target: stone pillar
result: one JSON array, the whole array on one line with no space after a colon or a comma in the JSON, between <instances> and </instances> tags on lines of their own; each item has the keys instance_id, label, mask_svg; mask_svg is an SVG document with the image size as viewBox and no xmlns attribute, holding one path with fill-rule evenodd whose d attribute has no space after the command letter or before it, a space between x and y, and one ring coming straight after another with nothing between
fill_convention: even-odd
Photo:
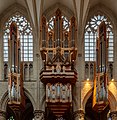
<instances>
[{"instance_id":1,"label":"stone pillar","mask_svg":"<svg viewBox=\"0 0 117 120\"><path fill-rule=\"evenodd\" d=\"M40 110L35 110L34 113L34 120L45 120L45 112Z\"/></svg>"},{"instance_id":2,"label":"stone pillar","mask_svg":"<svg viewBox=\"0 0 117 120\"><path fill-rule=\"evenodd\" d=\"M110 116L112 120L117 120L117 111L114 111L110 113Z\"/></svg>"},{"instance_id":3,"label":"stone pillar","mask_svg":"<svg viewBox=\"0 0 117 120\"><path fill-rule=\"evenodd\" d=\"M78 110L73 113L74 120L84 120L84 111L82 110Z\"/></svg>"},{"instance_id":4,"label":"stone pillar","mask_svg":"<svg viewBox=\"0 0 117 120\"><path fill-rule=\"evenodd\" d=\"M0 111L0 120L6 120L6 112L1 110Z\"/></svg>"}]
</instances>

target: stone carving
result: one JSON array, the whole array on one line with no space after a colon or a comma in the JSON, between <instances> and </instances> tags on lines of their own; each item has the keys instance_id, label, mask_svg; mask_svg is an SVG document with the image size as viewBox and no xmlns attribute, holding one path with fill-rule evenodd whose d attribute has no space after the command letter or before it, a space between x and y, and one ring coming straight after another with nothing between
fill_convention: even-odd
<instances>
[{"instance_id":1,"label":"stone carving","mask_svg":"<svg viewBox=\"0 0 117 120\"><path fill-rule=\"evenodd\" d=\"M112 120L117 120L117 111L113 111L115 112L111 112L110 115Z\"/></svg>"},{"instance_id":2,"label":"stone carving","mask_svg":"<svg viewBox=\"0 0 117 120\"><path fill-rule=\"evenodd\" d=\"M45 115L44 111L39 110L35 110L34 113L34 120L44 120L45 119Z\"/></svg>"},{"instance_id":3,"label":"stone carving","mask_svg":"<svg viewBox=\"0 0 117 120\"><path fill-rule=\"evenodd\" d=\"M83 110L78 110L73 113L73 118L74 116L75 120L84 120L84 114Z\"/></svg>"}]
</instances>

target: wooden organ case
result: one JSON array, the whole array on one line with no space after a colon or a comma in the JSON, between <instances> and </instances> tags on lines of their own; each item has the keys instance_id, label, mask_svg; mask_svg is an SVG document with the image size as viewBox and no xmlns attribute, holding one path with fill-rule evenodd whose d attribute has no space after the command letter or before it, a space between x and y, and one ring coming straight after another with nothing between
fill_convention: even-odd
<instances>
[{"instance_id":1,"label":"wooden organ case","mask_svg":"<svg viewBox=\"0 0 117 120\"><path fill-rule=\"evenodd\" d=\"M59 117L64 115L64 114L72 105L72 85L75 84L75 83L77 79L77 73L74 67L74 63L76 59L76 55L77 51L76 46L76 24L75 17L72 17L70 22L66 20L67 19L63 16L62 15L60 10L58 8L54 16L52 17L53 21L52 20L49 27L49 24L44 16L42 17L41 36L41 45L40 49L43 62L44 66L41 72L40 73L40 78L43 84L44 83L46 87L46 102L47 108L51 110L55 116ZM66 28L63 26L67 26Z\"/></svg>"},{"instance_id":2,"label":"wooden organ case","mask_svg":"<svg viewBox=\"0 0 117 120\"><path fill-rule=\"evenodd\" d=\"M18 37L18 31L17 24L14 22L12 22L10 26L10 38L8 42L8 63L9 67L8 80L8 94L9 100L8 104L15 113L17 117L17 119L19 118L20 120L19 116L17 116L17 112L24 108L25 103L25 99L23 89L23 63L22 65L20 58L21 60L20 49L20 41Z\"/></svg>"},{"instance_id":3,"label":"wooden organ case","mask_svg":"<svg viewBox=\"0 0 117 120\"><path fill-rule=\"evenodd\" d=\"M94 83L93 101L93 109L98 112L100 112L104 110L108 104L108 73L107 69L108 65L108 40L106 36L106 25L104 21L99 25L99 27L98 31L99 37L97 38L96 45L96 60L94 76L95 76Z\"/></svg>"}]
</instances>

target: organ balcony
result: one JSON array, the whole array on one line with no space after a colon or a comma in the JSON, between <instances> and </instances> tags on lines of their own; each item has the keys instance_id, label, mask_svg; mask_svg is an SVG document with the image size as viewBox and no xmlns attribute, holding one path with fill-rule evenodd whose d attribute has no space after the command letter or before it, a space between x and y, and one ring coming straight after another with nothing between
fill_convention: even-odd
<instances>
[{"instance_id":1,"label":"organ balcony","mask_svg":"<svg viewBox=\"0 0 117 120\"><path fill-rule=\"evenodd\" d=\"M45 57L43 58L44 64L44 68L42 70L40 74L40 78L42 82L46 84L47 83L57 83L55 82L68 83L75 84L75 83L77 79L77 72L74 67L74 57L73 59L72 57L70 61L67 60L70 59L71 58L66 59L65 58L61 53L60 49L59 51L58 49L57 52L55 55L52 56L55 56L51 59L43 50L42 52L42 56L45 56ZM74 51L72 50L70 51L69 49L70 53L69 51L69 55L68 57L72 56L70 57L74 56L73 53L73 51L75 55L76 53L75 49ZM45 60L44 58L48 59L47 62ZM43 55L44 53L45 55ZM46 58L46 56L46 54L47 56Z\"/></svg>"}]
</instances>

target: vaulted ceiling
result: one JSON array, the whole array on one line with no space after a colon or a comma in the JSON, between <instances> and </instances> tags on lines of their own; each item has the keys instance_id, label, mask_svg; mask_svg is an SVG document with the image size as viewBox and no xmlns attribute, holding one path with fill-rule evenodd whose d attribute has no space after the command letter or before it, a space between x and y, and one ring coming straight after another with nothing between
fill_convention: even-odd
<instances>
[{"instance_id":1,"label":"vaulted ceiling","mask_svg":"<svg viewBox=\"0 0 117 120\"><path fill-rule=\"evenodd\" d=\"M0 14L1 14L9 7L15 3L17 3L25 7L32 18L32 20L35 26L38 26L39 25L40 15L43 12L53 5L57 3L59 3L67 7L77 16L78 20L79 23L84 17L87 12L87 10L91 7L95 6L95 5L100 3L104 5L113 12L114 15L117 16L117 0L0 0Z\"/></svg>"},{"instance_id":2,"label":"vaulted ceiling","mask_svg":"<svg viewBox=\"0 0 117 120\"><path fill-rule=\"evenodd\" d=\"M25 0L0 0L0 14L5 11L8 7L15 3L18 3L25 7L26 7Z\"/></svg>"}]
</instances>

